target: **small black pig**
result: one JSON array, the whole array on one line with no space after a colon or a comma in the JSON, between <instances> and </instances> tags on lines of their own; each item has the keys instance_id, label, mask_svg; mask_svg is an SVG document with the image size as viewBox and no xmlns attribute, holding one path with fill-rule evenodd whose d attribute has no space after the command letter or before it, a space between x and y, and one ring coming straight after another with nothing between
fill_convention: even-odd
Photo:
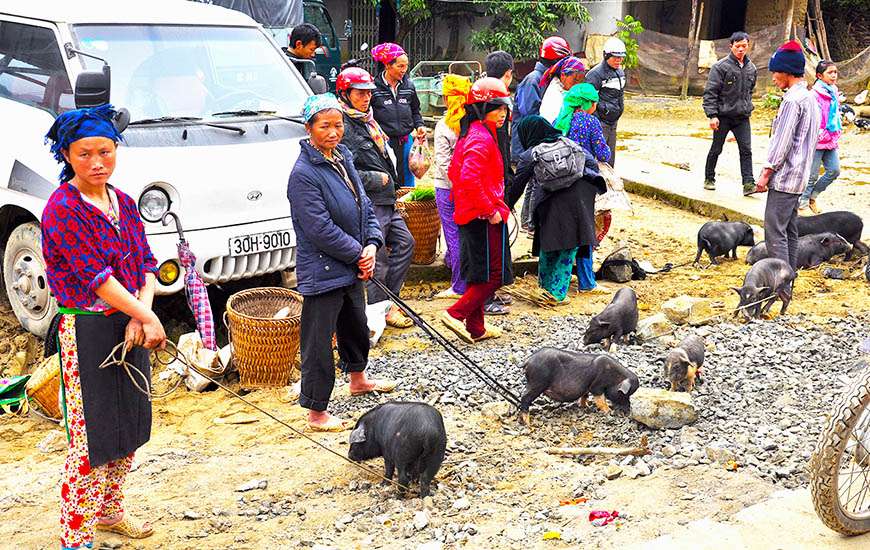
<instances>
[{"instance_id":1,"label":"small black pig","mask_svg":"<svg viewBox=\"0 0 870 550\"><path fill-rule=\"evenodd\" d=\"M630 288L621 288L614 296L612 300L603 311L591 319L583 338L584 345L603 342L604 347L609 351L613 343L623 341L632 333L636 331L638 320L637 297L635 292Z\"/></svg>"},{"instance_id":2,"label":"small black pig","mask_svg":"<svg viewBox=\"0 0 870 550\"><path fill-rule=\"evenodd\" d=\"M796 274L787 263L777 258L765 258L755 263L746 274L742 288L732 288L740 297L738 308L735 312L735 317L740 311L745 318L759 318L764 314L768 312L777 297L783 302L780 315L784 314L792 297L792 287ZM769 298L766 304L754 303ZM748 304L755 304L747 308L742 307Z\"/></svg>"},{"instance_id":3,"label":"small black pig","mask_svg":"<svg viewBox=\"0 0 870 550\"><path fill-rule=\"evenodd\" d=\"M367 412L359 419L350 435L348 458L357 462L384 456L384 476L393 480L394 469L398 468L398 483L404 487L419 479L419 497L429 496L431 482L441 466L446 450L446 432L442 417L438 410L426 403L389 401L375 407ZM405 492L400 488L400 497Z\"/></svg>"},{"instance_id":4,"label":"small black pig","mask_svg":"<svg viewBox=\"0 0 870 550\"><path fill-rule=\"evenodd\" d=\"M712 264L718 264L717 257L727 256L730 251L733 258L737 258L736 250L738 246L754 246L755 242L753 229L747 222L706 222L699 230L697 238L697 253L693 264L698 264L702 253L706 251Z\"/></svg>"},{"instance_id":5,"label":"small black pig","mask_svg":"<svg viewBox=\"0 0 870 550\"><path fill-rule=\"evenodd\" d=\"M851 246L842 236L834 233L827 232L818 234L804 235L798 239L797 259L798 269L805 269L815 267L839 254L849 253ZM750 250L746 258L746 263L753 264L760 260L768 257L766 242L762 241Z\"/></svg>"},{"instance_id":6,"label":"small black pig","mask_svg":"<svg viewBox=\"0 0 870 550\"><path fill-rule=\"evenodd\" d=\"M616 410L625 414L630 413L630 397L639 387L639 378L613 357L604 354L579 353L548 347L544 347L532 354L523 365L526 379L526 389L521 397L519 410L520 422L528 425L530 404L542 394L557 402L572 402L581 399L581 407L585 407L587 396L592 395L594 404L601 410L608 413L610 409L604 397L611 402Z\"/></svg>"},{"instance_id":7,"label":"small black pig","mask_svg":"<svg viewBox=\"0 0 870 550\"><path fill-rule=\"evenodd\" d=\"M845 211L834 211L812 216L801 216L797 218L798 236L833 232L840 235L862 255L868 254L870 250L867 245L860 241L863 229L863 222L859 216L851 212ZM845 261L851 260L853 250L846 252Z\"/></svg>"},{"instance_id":8,"label":"small black pig","mask_svg":"<svg viewBox=\"0 0 870 550\"><path fill-rule=\"evenodd\" d=\"M682 340L678 346L670 351L665 360L664 376L670 383L670 391L676 391L685 381L687 392L693 391L696 378L700 374L700 370L703 365L705 354L705 347L703 339L696 335L689 335Z\"/></svg>"}]
</instances>

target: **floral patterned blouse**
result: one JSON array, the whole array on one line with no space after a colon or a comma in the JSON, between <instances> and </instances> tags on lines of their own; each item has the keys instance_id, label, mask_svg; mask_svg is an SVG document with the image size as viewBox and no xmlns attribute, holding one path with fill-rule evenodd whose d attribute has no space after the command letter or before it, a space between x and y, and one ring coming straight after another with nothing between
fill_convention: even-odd
<instances>
[{"instance_id":1,"label":"floral patterned blouse","mask_svg":"<svg viewBox=\"0 0 870 550\"><path fill-rule=\"evenodd\" d=\"M577 111L572 119L568 135L568 138L577 143L592 154L597 160L608 163L611 157L611 152L604 137L600 121L593 115L581 111Z\"/></svg>"}]
</instances>

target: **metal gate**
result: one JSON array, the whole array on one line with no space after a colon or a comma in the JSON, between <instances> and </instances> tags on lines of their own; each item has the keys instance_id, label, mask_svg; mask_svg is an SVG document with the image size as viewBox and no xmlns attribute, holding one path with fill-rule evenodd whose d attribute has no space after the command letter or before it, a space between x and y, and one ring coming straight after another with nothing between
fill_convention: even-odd
<instances>
[{"instance_id":1,"label":"metal gate","mask_svg":"<svg viewBox=\"0 0 870 550\"><path fill-rule=\"evenodd\" d=\"M370 48L377 44L378 28L377 8L372 5L371 0L350 0L350 17L353 23L353 32L349 40L350 57L359 56L361 44L366 43ZM417 24L413 30L403 41L402 45L409 54L412 67L417 61L430 60L434 52L434 29L433 20L429 18ZM371 71L374 67L369 64L362 65Z\"/></svg>"}]
</instances>

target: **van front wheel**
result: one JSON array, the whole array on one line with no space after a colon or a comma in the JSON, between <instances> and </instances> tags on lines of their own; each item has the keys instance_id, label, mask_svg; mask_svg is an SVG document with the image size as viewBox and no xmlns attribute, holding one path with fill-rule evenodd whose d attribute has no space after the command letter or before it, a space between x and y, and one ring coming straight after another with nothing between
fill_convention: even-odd
<instances>
[{"instance_id":1,"label":"van front wheel","mask_svg":"<svg viewBox=\"0 0 870 550\"><path fill-rule=\"evenodd\" d=\"M52 320L57 311L56 301L51 295L47 281L45 262L42 256L41 247L42 236L39 224L34 221L17 226L8 238L3 259L3 277L8 298L14 313L22 326L36 336L45 337L49 329Z\"/></svg>"}]
</instances>

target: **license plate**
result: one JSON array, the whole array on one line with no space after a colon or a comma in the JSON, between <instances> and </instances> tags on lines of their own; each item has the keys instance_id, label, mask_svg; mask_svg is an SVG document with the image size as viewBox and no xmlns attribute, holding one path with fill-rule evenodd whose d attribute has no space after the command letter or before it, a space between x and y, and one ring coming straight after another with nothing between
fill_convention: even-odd
<instances>
[{"instance_id":1,"label":"license plate","mask_svg":"<svg viewBox=\"0 0 870 550\"><path fill-rule=\"evenodd\" d=\"M289 248L294 245L292 232L288 230L278 230L269 232L233 237L229 239L229 254L234 257Z\"/></svg>"}]
</instances>

